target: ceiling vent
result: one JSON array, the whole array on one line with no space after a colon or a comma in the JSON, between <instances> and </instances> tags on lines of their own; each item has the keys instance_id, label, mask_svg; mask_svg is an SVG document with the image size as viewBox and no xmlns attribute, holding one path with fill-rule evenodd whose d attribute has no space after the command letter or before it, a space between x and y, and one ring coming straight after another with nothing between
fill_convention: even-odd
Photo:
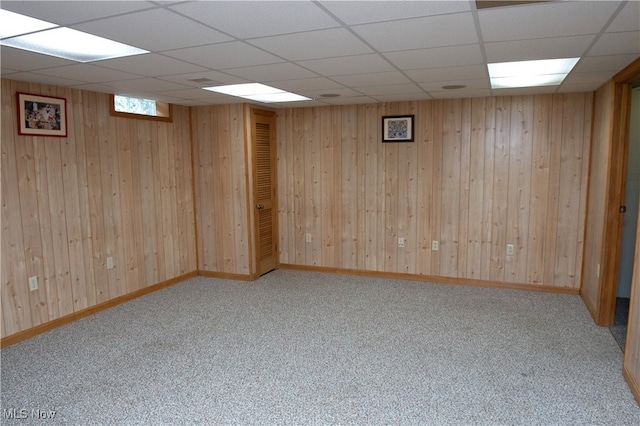
<instances>
[{"instance_id":1,"label":"ceiling vent","mask_svg":"<svg viewBox=\"0 0 640 426\"><path fill-rule=\"evenodd\" d=\"M207 78L198 78L194 79L190 79L187 81L189 81L197 83L216 83L215 81Z\"/></svg>"},{"instance_id":2,"label":"ceiling vent","mask_svg":"<svg viewBox=\"0 0 640 426\"><path fill-rule=\"evenodd\" d=\"M493 0L495 1L487 0L488 1L480 0L476 0L476 6L478 10L484 9L506 7L511 6L531 4L540 3L550 2L550 0Z\"/></svg>"}]
</instances>

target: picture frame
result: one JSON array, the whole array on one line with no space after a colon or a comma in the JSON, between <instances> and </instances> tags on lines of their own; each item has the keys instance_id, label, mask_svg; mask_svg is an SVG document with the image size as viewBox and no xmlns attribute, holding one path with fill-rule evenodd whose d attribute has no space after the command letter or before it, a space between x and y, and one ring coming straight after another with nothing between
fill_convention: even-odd
<instances>
[{"instance_id":1,"label":"picture frame","mask_svg":"<svg viewBox=\"0 0 640 426\"><path fill-rule=\"evenodd\" d=\"M400 115L396 116L382 116L382 126L383 142L414 142L414 115Z\"/></svg>"},{"instance_id":2,"label":"picture frame","mask_svg":"<svg viewBox=\"0 0 640 426\"><path fill-rule=\"evenodd\" d=\"M57 97L45 96L19 92L18 91L17 96L18 124L18 135L37 136L67 137L67 122L66 99Z\"/></svg>"}]
</instances>

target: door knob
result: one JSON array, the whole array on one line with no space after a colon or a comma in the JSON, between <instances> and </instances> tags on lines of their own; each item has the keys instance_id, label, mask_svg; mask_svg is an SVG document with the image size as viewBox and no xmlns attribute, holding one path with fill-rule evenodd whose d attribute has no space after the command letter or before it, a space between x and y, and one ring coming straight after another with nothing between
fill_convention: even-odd
<instances>
[{"instance_id":1,"label":"door knob","mask_svg":"<svg viewBox=\"0 0 640 426\"><path fill-rule=\"evenodd\" d=\"M261 204L259 204L256 206L258 210L260 210L264 209L264 206Z\"/></svg>"}]
</instances>

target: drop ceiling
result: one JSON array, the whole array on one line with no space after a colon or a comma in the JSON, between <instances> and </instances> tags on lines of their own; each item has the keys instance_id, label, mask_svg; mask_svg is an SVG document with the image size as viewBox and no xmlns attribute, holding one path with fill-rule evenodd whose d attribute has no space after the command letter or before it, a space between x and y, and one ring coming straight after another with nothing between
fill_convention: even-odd
<instances>
[{"instance_id":1,"label":"drop ceiling","mask_svg":"<svg viewBox=\"0 0 640 426\"><path fill-rule=\"evenodd\" d=\"M297 107L481 96L593 91L640 56L640 1L584 1L510 2L498 7L478 8L475 1L120 1L3 1L1 8L111 39L151 51L147 54L84 64L2 46L0 60L2 78L42 83L85 90L143 97L188 106L247 102L241 99L200 89L208 86L257 82L312 98L313 101L273 104L269 107ZM560 86L491 90L486 63L559 58L580 57L579 62ZM446 90L442 86L465 85L462 89Z\"/></svg>"}]
</instances>

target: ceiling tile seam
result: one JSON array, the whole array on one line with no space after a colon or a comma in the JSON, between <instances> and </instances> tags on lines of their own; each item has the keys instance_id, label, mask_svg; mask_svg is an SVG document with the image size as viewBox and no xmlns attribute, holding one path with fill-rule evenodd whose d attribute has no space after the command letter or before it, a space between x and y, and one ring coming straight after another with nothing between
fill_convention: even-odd
<instances>
[{"instance_id":1,"label":"ceiling tile seam","mask_svg":"<svg viewBox=\"0 0 640 426\"><path fill-rule=\"evenodd\" d=\"M476 5L475 1L473 1L472 12L472 16L474 23L477 37L484 67L485 78L489 81L488 63L484 40L481 26L479 18L479 12ZM490 92L493 96L493 89L490 83L489 88Z\"/></svg>"},{"instance_id":2,"label":"ceiling tile seam","mask_svg":"<svg viewBox=\"0 0 640 426\"><path fill-rule=\"evenodd\" d=\"M402 75L419 88L421 92L432 98L432 96L426 91L415 81L410 77L401 69L399 68L392 62L387 58L377 49L366 40L357 33L348 25L330 11L316 0L312 1L332 18L343 25L346 30L372 50L375 53L386 62ZM363 94L365 96L369 96L367 95Z\"/></svg>"},{"instance_id":3,"label":"ceiling tile seam","mask_svg":"<svg viewBox=\"0 0 640 426\"><path fill-rule=\"evenodd\" d=\"M176 6L178 4L174 4L163 7L167 10L178 15L216 31L229 37L236 41L246 42L256 40L264 39L289 35L293 35L309 33L326 30L343 28L343 24L341 22L337 22L336 26L333 26L320 29L314 29L302 31L295 31L276 34L265 36L259 36L242 38L233 35L223 30L191 17L171 8L172 6ZM258 47L252 44L250 46ZM221 44L219 43L210 43L213 44ZM204 46L209 44L205 44Z\"/></svg>"},{"instance_id":4,"label":"ceiling tile seam","mask_svg":"<svg viewBox=\"0 0 640 426\"><path fill-rule=\"evenodd\" d=\"M575 64L573 69L579 66L582 61L583 63L583 58L587 57L592 48L595 46L605 33L607 29L614 21L624 8L627 5L628 1L624 1L619 4L617 9L615 10L607 21L603 26L601 30L593 39L589 45L585 50L576 64ZM564 81L558 86L558 90L563 87ZM571 75L571 73L568 74Z\"/></svg>"}]
</instances>

